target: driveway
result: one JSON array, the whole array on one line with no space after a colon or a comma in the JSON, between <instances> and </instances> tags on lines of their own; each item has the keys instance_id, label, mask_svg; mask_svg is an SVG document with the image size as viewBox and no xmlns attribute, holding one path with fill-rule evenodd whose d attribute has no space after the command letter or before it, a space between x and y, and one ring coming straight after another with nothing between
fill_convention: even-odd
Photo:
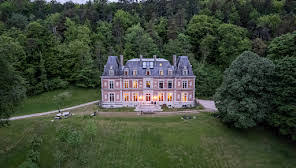
<instances>
[{"instance_id":1,"label":"driveway","mask_svg":"<svg viewBox=\"0 0 296 168\"><path fill-rule=\"evenodd\" d=\"M217 109L215 105L215 102L211 100L203 100L199 99L197 100L199 104L205 108L206 110L213 111L213 112L217 111Z\"/></svg>"},{"instance_id":2,"label":"driveway","mask_svg":"<svg viewBox=\"0 0 296 168\"><path fill-rule=\"evenodd\" d=\"M15 120L27 118L40 116L56 113L58 113L58 110L54 110L54 111L45 112L32 114L28 115L18 116L9 118L9 120ZM93 101L91 102L87 102L89 103L82 104L75 106L74 106L67 108L62 109L59 111L66 111L78 108L89 105L94 104L100 102L98 101Z\"/></svg>"}]
</instances>

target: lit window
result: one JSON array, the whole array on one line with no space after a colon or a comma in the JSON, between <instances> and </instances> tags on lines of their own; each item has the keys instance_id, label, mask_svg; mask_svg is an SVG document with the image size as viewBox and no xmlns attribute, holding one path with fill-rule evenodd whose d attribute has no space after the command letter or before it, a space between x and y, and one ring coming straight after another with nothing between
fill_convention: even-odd
<instances>
[{"instance_id":1,"label":"lit window","mask_svg":"<svg viewBox=\"0 0 296 168\"><path fill-rule=\"evenodd\" d=\"M138 88L138 81L134 80L133 83L133 88Z\"/></svg>"},{"instance_id":2,"label":"lit window","mask_svg":"<svg viewBox=\"0 0 296 168\"><path fill-rule=\"evenodd\" d=\"M136 76L137 74L137 70L133 70L133 76Z\"/></svg>"},{"instance_id":3,"label":"lit window","mask_svg":"<svg viewBox=\"0 0 296 168\"><path fill-rule=\"evenodd\" d=\"M124 101L129 101L129 94L128 93L124 93Z\"/></svg>"},{"instance_id":4,"label":"lit window","mask_svg":"<svg viewBox=\"0 0 296 168\"><path fill-rule=\"evenodd\" d=\"M133 101L138 101L138 93L133 93Z\"/></svg>"},{"instance_id":5,"label":"lit window","mask_svg":"<svg viewBox=\"0 0 296 168\"><path fill-rule=\"evenodd\" d=\"M109 81L109 88L112 89L114 88L114 81Z\"/></svg>"},{"instance_id":6,"label":"lit window","mask_svg":"<svg viewBox=\"0 0 296 168\"><path fill-rule=\"evenodd\" d=\"M159 73L160 76L163 76L163 70L160 70Z\"/></svg>"},{"instance_id":7,"label":"lit window","mask_svg":"<svg viewBox=\"0 0 296 168\"><path fill-rule=\"evenodd\" d=\"M159 93L159 101L164 101L164 94L163 93Z\"/></svg>"},{"instance_id":8,"label":"lit window","mask_svg":"<svg viewBox=\"0 0 296 168\"><path fill-rule=\"evenodd\" d=\"M167 97L167 101L172 101L172 93L168 93Z\"/></svg>"},{"instance_id":9,"label":"lit window","mask_svg":"<svg viewBox=\"0 0 296 168\"><path fill-rule=\"evenodd\" d=\"M163 85L163 81L159 81L159 88L163 88L164 84Z\"/></svg>"},{"instance_id":10,"label":"lit window","mask_svg":"<svg viewBox=\"0 0 296 168\"><path fill-rule=\"evenodd\" d=\"M162 67L162 63L160 63L159 66Z\"/></svg>"},{"instance_id":11,"label":"lit window","mask_svg":"<svg viewBox=\"0 0 296 168\"><path fill-rule=\"evenodd\" d=\"M173 84L172 81L168 81L168 88L172 88Z\"/></svg>"},{"instance_id":12,"label":"lit window","mask_svg":"<svg viewBox=\"0 0 296 168\"><path fill-rule=\"evenodd\" d=\"M188 101L188 94L186 93L182 93L182 101L184 102Z\"/></svg>"},{"instance_id":13,"label":"lit window","mask_svg":"<svg viewBox=\"0 0 296 168\"><path fill-rule=\"evenodd\" d=\"M187 81L183 81L183 88L187 88Z\"/></svg>"},{"instance_id":14,"label":"lit window","mask_svg":"<svg viewBox=\"0 0 296 168\"><path fill-rule=\"evenodd\" d=\"M153 68L153 62L150 62L150 68Z\"/></svg>"},{"instance_id":15,"label":"lit window","mask_svg":"<svg viewBox=\"0 0 296 168\"><path fill-rule=\"evenodd\" d=\"M150 88L151 86L151 85L150 81L146 81L146 88Z\"/></svg>"},{"instance_id":16,"label":"lit window","mask_svg":"<svg viewBox=\"0 0 296 168\"><path fill-rule=\"evenodd\" d=\"M127 81L124 81L124 88L129 88L129 81L125 80Z\"/></svg>"},{"instance_id":17,"label":"lit window","mask_svg":"<svg viewBox=\"0 0 296 168\"><path fill-rule=\"evenodd\" d=\"M151 75L150 74L150 70L147 70L146 73L147 76Z\"/></svg>"},{"instance_id":18,"label":"lit window","mask_svg":"<svg viewBox=\"0 0 296 168\"><path fill-rule=\"evenodd\" d=\"M114 93L110 93L109 97L109 101L112 102L114 102Z\"/></svg>"}]
</instances>

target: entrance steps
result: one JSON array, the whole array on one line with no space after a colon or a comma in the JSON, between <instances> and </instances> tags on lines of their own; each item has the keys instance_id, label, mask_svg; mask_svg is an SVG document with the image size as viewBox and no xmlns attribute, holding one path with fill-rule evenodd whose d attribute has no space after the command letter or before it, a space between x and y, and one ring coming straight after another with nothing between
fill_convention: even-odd
<instances>
[{"instance_id":1,"label":"entrance steps","mask_svg":"<svg viewBox=\"0 0 296 168\"><path fill-rule=\"evenodd\" d=\"M136 106L135 111L138 112L145 112L143 113L147 112L145 113L149 112L147 113L154 112L161 112L162 110L160 105L152 104L140 104Z\"/></svg>"}]
</instances>

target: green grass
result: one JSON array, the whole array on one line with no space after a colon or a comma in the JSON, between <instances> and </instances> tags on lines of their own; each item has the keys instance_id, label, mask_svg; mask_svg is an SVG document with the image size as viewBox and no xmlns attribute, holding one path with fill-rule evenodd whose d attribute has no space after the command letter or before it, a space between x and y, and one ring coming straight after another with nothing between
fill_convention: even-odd
<instances>
[{"instance_id":1,"label":"green grass","mask_svg":"<svg viewBox=\"0 0 296 168\"><path fill-rule=\"evenodd\" d=\"M26 98L22 104L18 107L17 112L13 115L17 116L18 115L23 115L42 112L45 112L53 110L57 110L58 106L56 101L55 96L62 94L66 94L67 95L63 102L61 106L61 108L71 107L72 106L81 104L96 100L98 100L100 96L98 89L89 89L83 88L71 87L67 89L63 89L47 92L39 95Z\"/></svg>"},{"instance_id":2,"label":"green grass","mask_svg":"<svg viewBox=\"0 0 296 168\"><path fill-rule=\"evenodd\" d=\"M270 131L261 127L248 130L238 130L229 128L208 113L202 113L197 115L197 119L184 121L180 119L180 116L162 117L102 118L98 116L94 118L75 116L69 119L51 122L49 117L12 121L10 127L4 128L0 128L0 163L1 167L9 168L16 167L24 161L30 149L30 141L34 135L43 138L40 151L40 167L57 167L58 159L61 160L61 168L74 167L135 168L149 167L158 168L232 168L294 168L296 164L296 144L275 135ZM82 141L76 145L71 145L58 139L56 135L62 127L78 131ZM94 123L95 135L91 136L88 133L90 123ZM75 136L68 136L69 140L75 140ZM62 153L61 157L55 157L58 152Z\"/></svg>"}]
</instances>

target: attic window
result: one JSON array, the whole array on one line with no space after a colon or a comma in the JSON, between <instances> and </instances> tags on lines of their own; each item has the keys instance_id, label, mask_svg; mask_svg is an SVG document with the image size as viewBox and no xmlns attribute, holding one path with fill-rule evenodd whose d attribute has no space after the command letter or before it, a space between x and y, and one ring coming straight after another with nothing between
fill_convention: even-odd
<instances>
[{"instance_id":1,"label":"attic window","mask_svg":"<svg viewBox=\"0 0 296 168\"><path fill-rule=\"evenodd\" d=\"M186 76L184 75L188 75L188 70L186 69L183 70L183 75Z\"/></svg>"},{"instance_id":2,"label":"attic window","mask_svg":"<svg viewBox=\"0 0 296 168\"><path fill-rule=\"evenodd\" d=\"M159 66L162 67L162 63L160 63Z\"/></svg>"},{"instance_id":3,"label":"attic window","mask_svg":"<svg viewBox=\"0 0 296 168\"><path fill-rule=\"evenodd\" d=\"M133 70L133 76L136 76L137 74L137 70Z\"/></svg>"},{"instance_id":4,"label":"attic window","mask_svg":"<svg viewBox=\"0 0 296 168\"><path fill-rule=\"evenodd\" d=\"M163 70L160 70L159 73L160 76L163 76L164 72L163 74Z\"/></svg>"},{"instance_id":5,"label":"attic window","mask_svg":"<svg viewBox=\"0 0 296 168\"><path fill-rule=\"evenodd\" d=\"M124 75L127 76L128 74L128 69L125 69L124 71Z\"/></svg>"},{"instance_id":6,"label":"attic window","mask_svg":"<svg viewBox=\"0 0 296 168\"><path fill-rule=\"evenodd\" d=\"M114 70L110 69L109 71L109 75L112 76L114 75Z\"/></svg>"},{"instance_id":7,"label":"attic window","mask_svg":"<svg viewBox=\"0 0 296 168\"><path fill-rule=\"evenodd\" d=\"M172 76L172 70L170 68L168 71L168 75L171 76Z\"/></svg>"},{"instance_id":8,"label":"attic window","mask_svg":"<svg viewBox=\"0 0 296 168\"><path fill-rule=\"evenodd\" d=\"M150 62L150 68L153 68L153 62Z\"/></svg>"},{"instance_id":9,"label":"attic window","mask_svg":"<svg viewBox=\"0 0 296 168\"><path fill-rule=\"evenodd\" d=\"M147 68L147 62L143 62L143 68Z\"/></svg>"}]
</instances>

